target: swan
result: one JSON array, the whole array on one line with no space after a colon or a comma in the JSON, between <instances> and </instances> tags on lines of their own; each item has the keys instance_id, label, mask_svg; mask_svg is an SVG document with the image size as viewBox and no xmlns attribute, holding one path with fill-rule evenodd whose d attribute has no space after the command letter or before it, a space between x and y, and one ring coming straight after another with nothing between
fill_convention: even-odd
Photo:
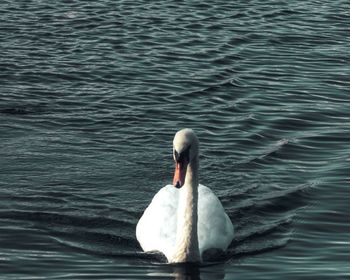
<instances>
[{"instance_id":1,"label":"swan","mask_svg":"<svg viewBox=\"0 0 350 280\"><path fill-rule=\"evenodd\" d=\"M136 237L142 248L145 252L152 251L160 251L165 255L169 263L197 263L202 262L203 256L210 252L225 251L233 239L234 231L232 223L219 200L209 188L203 185L199 184L198 176L199 158L199 142L197 137L193 130L185 128L176 133L173 142L173 156L176 166L173 181L173 185L167 185L161 189L153 198L151 203L145 210L136 227Z\"/></svg>"}]
</instances>

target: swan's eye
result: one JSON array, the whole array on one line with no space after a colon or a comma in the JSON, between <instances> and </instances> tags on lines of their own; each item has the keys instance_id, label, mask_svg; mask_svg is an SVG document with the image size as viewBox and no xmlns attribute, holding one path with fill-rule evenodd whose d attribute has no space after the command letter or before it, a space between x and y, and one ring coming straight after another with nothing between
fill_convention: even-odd
<instances>
[{"instance_id":1,"label":"swan's eye","mask_svg":"<svg viewBox=\"0 0 350 280\"><path fill-rule=\"evenodd\" d=\"M174 151L174 155L176 162L180 162L180 163L185 161L188 162L189 162L190 158L189 154L190 150L190 145L188 148L180 153L178 153L175 149Z\"/></svg>"}]
</instances>

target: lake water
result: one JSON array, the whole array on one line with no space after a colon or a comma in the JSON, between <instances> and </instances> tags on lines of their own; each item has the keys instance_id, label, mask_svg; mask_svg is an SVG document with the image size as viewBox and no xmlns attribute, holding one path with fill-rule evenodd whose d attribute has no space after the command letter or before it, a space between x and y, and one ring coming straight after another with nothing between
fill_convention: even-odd
<instances>
[{"instance_id":1,"label":"lake water","mask_svg":"<svg viewBox=\"0 0 350 280\"><path fill-rule=\"evenodd\" d=\"M0 50L0 269L1 279L299 279L350 279L350 229L349 201L350 163L350 1L222 1L108 1L30 1L1 1ZM167 265L158 255L143 253L135 237L135 228L138 220L156 192L171 181L174 167L171 144L174 133L184 127L194 128L201 142L200 182L210 187L219 197L235 228L235 237L225 258L217 263L206 263L198 267Z\"/></svg>"}]
</instances>

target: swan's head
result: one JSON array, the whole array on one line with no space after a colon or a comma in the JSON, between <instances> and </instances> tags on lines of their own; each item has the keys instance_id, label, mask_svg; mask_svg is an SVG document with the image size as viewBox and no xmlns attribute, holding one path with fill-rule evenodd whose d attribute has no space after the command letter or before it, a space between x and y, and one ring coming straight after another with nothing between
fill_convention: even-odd
<instances>
[{"instance_id":1,"label":"swan's head","mask_svg":"<svg viewBox=\"0 0 350 280\"><path fill-rule=\"evenodd\" d=\"M198 139L193 130L185 128L181 130L176 133L173 142L173 155L176 166L173 182L173 184L176 188L180 188L184 185L187 171L187 166L193 162L193 161L198 159L198 148L199 144Z\"/></svg>"}]
</instances>

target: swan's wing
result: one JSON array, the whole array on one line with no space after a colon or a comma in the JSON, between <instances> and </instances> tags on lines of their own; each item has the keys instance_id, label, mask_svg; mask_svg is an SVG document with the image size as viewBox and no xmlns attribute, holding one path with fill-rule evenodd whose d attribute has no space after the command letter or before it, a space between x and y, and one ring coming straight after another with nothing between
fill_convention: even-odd
<instances>
[{"instance_id":1,"label":"swan's wing","mask_svg":"<svg viewBox=\"0 0 350 280\"><path fill-rule=\"evenodd\" d=\"M205 250L210 249L217 249L226 250L233 238L233 226L231 221L225 212L223 207L221 203L214 193L210 189L203 185L199 185L198 214L198 237L200 253L202 254Z\"/></svg>"},{"instance_id":2,"label":"swan's wing","mask_svg":"<svg viewBox=\"0 0 350 280\"><path fill-rule=\"evenodd\" d=\"M168 185L159 190L159 191L153 198L149 206L147 207L139 221L136 228L136 237L144 251L152 251L156 250L161 252L169 259L175 245L176 237L177 210L178 200L178 192L172 185Z\"/></svg>"}]
</instances>

